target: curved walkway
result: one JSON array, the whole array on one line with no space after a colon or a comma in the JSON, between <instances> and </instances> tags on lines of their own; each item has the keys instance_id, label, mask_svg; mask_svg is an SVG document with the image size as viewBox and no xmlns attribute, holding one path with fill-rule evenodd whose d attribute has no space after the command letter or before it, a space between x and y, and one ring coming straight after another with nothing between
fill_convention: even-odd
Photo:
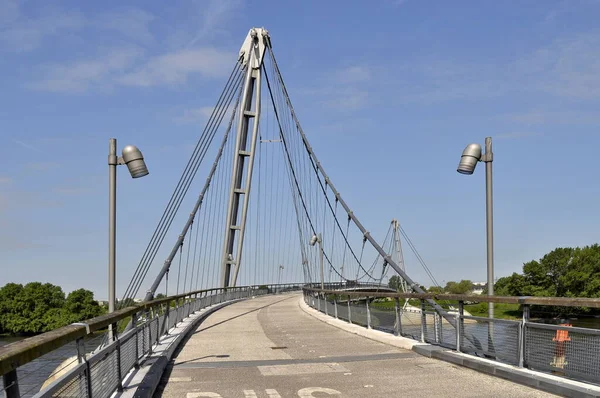
<instances>
[{"instance_id":1,"label":"curved walkway","mask_svg":"<svg viewBox=\"0 0 600 398\"><path fill-rule=\"evenodd\" d=\"M195 398L205 397L218 398L268 398L340 396L347 397L481 397L549 397L553 395L445 362L424 357L411 351L397 348L349 333L319 321L299 308L300 294L291 294L256 298L231 305L212 314L189 337L166 370L155 396Z\"/></svg>"}]
</instances>

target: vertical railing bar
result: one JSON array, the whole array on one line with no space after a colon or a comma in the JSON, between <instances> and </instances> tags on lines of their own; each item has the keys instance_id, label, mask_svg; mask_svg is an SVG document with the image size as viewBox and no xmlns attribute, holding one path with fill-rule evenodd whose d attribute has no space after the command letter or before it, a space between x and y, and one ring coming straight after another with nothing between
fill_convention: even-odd
<instances>
[{"instance_id":1,"label":"vertical railing bar","mask_svg":"<svg viewBox=\"0 0 600 398\"><path fill-rule=\"evenodd\" d=\"M118 381L117 386L117 391L121 392L123 391L122 380L123 379L122 375L121 352L121 342L120 337L119 337L117 328L115 328L114 330L113 328L113 333L115 340L116 344L117 374Z\"/></svg>"},{"instance_id":2,"label":"vertical railing bar","mask_svg":"<svg viewBox=\"0 0 600 398\"><path fill-rule=\"evenodd\" d=\"M139 339L138 328L137 324L138 320L137 313L132 314L132 327L134 331L135 335L135 360L134 365L135 369L139 369Z\"/></svg>"},{"instance_id":3,"label":"vertical railing bar","mask_svg":"<svg viewBox=\"0 0 600 398\"><path fill-rule=\"evenodd\" d=\"M527 303L522 305L523 313L522 322L519 329L520 331L520 338L518 356L518 367L526 367L527 365L525 358L525 354L528 347L526 347L526 332L527 324L530 318L530 307Z\"/></svg>"},{"instance_id":4,"label":"vertical railing bar","mask_svg":"<svg viewBox=\"0 0 600 398\"><path fill-rule=\"evenodd\" d=\"M426 321L425 304L425 300L421 298L421 342L425 342L426 326Z\"/></svg>"},{"instance_id":5,"label":"vertical railing bar","mask_svg":"<svg viewBox=\"0 0 600 398\"><path fill-rule=\"evenodd\" d=\"M348 295L348 321L351 325L352 323L351 309L350 300L350 295Z\"/></svg>"},{"instance_id":6,"label":"vertical railing bar","mask_svg":"<svg viewBox=\"0 0 600 398\"><path fill-rule=\"evenodd\" d=\"M335 318L338 319L338 315L337 302L337 295L334 295L334 310Z\"/></svg>"},{"instance_id":7,"label":"vertical railing bar","mask_svg":"<svg viewBox=\"0 0 600 398\"><path fill-rule=\"evenodd\" d=\"M369 329L373 328L371 326L371 314L369 306L369 298L367 295L366 299L366 303L367 319L367 328Z\"/></svg>"},{"instance_id":8,"label":"vertical railing bar","mask_svg":"<svg viewBox=\"0 0 600 398\"><path fill-rule=\"evenodd\" d=\"M402 331L401 328L401 319L400 306L399 299L397 296L395 299L395 306L394 304L395 310L395 320L394 331L396 336L401 336Z\"/></svg>"}]
</instances>

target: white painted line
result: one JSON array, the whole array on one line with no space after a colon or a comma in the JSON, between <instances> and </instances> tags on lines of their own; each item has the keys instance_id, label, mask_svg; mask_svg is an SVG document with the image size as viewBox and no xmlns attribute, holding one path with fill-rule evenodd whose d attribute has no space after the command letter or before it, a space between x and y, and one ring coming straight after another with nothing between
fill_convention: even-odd
<instances>
[{"instance_id":1,"label":"white painted line","mask_svg":"<svg viewBox=\"0 0 600 398\"><path fill-rule=\"evenodd\" d=\"M316 392L320 392L325 393L329 395L341 395L341 392L331 389L327 388L315 387L310 387L308 388L304 388L298 391L298 397L303 398L315 398L315 396L311 394Z\"/></svg>"}]
</instances>

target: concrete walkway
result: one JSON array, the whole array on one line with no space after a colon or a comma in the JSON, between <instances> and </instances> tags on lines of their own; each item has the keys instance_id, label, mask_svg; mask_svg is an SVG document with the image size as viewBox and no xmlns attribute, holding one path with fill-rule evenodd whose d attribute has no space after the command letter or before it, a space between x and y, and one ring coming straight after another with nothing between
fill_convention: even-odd
<instances>
[{"instance_id":1,"label":"concrete walkway","mask_svg":"<svg viewBox=\"0 0 600 398\"><path fill-rule=\"evenodd\" d=\"M413 352L370 340L344 331L319 321L299 308L300 294L261 297L234 304L214 313L197 328L174 358L163 377L155 396L195 398L205 397L218 398L255 398L320 397L334 396L355 397L552 397L546 393L434 359L427 358Z\"/></svg>"}]
</instances>

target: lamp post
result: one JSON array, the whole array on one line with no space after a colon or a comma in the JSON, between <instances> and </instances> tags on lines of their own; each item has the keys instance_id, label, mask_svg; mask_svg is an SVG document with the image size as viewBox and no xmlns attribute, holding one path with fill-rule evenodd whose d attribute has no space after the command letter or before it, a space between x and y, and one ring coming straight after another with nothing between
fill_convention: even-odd
<instances>
[{"instance_id":1,"label":"lamp post","mask_svg":"<svg viewBox=\"0 0 600 398\"><path fill-rule=\"evenodd\" d=\"M129 145L122 149L122 157L117 157L116 145L117 145L116 139L112 138L109 141L108 165L109 167L109 228L109 257L108 261L109 271L109 313L114 312L116 301L116 174L116 169L117 165L127 165L132 178L138 178L149 174L141 151L137 147ZM113 340L112 324L109 327L109 341Z\"/></svg>"},{"instance_id":2,"label":"lamp post","mask_svg":"<svg viewBox=\"0 0 600 398\"><path fill-rule=\"evenodd\" d=\"M463 151L457 171L462 174L472 175L478 162L484 162L486 166L486 219L487 241L487 276L488 296L494 296L494 267L493 234L493 193L492 164L493 160L492 141L492 137L485 137L485 152L483 156L480 144L469 144ZM494 318L494 303L488 303L488 318Z\"/></svg>"},{"instance_id":3,"label":"lamp post","mask_svg":"<svg viewBox=\"0 0 600 398\"><path fill-rule=\"evenodd\" d=\"M324 290L324 256L322 244L322 237L320 232L318 235L313 235L313 236L310 241L310 245L313 246L317 243L319 244L320 256L320 267L321 285L321 289Z\"/></svg>"}]
</instances>

